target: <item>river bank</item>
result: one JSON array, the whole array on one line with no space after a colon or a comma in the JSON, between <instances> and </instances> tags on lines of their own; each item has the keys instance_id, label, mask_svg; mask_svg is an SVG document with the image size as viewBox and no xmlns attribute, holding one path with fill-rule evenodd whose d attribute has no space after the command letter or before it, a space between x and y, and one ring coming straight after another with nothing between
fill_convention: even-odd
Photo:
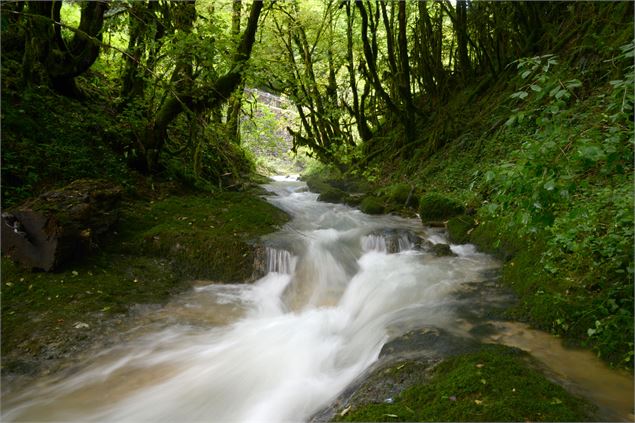
<instances>
[{"instance_id":1,"label":"river bank","mask_svg":"<svg viewBox=\"0 0 635 423\"><path fill-rule=\"evenodd\" d=\"M433 315L423 307L417 321L436 322L396 337L382 347L377 361L352 385L335 379L325 397L344 390L318 421L342 420L351 421L448 420L485 420L588 421L599 420L595 406L558 386L562 379L550 377L548 368L517 348L480 344L488 337L503 333L491 325L501 321L514 296L499 286L496 265L469 249L453 247L449 256L440 255L427 244L410 244L408 231L421 232L420 224L412 220L396 220L406 227L385 231L396 219L388 216L365 216L336 205L313 206L315 194L302 193L302 186L291 186L313 202L285 202L275 196L269 199L288 213L302 219L294 225L340 228L314 231L317 250L305 252L314 258L296 264L294 255L305 238L294 228L267 236L267 245L277 248L277 256L288 261L273 268L296 274L295 289L280 291L279 282L290 283L287 274L265 278L245 289L254 291L264 306L261 325L279 325L268 320L278 307L266 294L276 293L295 313L282 312L279 319L312 319L306 305L331 304L337 296L332 290L349 289L337 284L344 275L355 273L348 248L333 243L338 237L350 238L358 220L373 224L361 232L370 238L364 244L371 254L391 237L404 238L387 249L396 254L403 248L424 249L428 266L445 266L467 260L477 269L454 281L455 270L448 269L453 293L449 299L435 294L437 279L428 280L426 273L416 273L412 283L433 283L433 299L423 297L416 301L431 302ZM137 325L168 328L175 323L193 325L197 338L212 325L221 327L249 313L244 303L235 303L239 285L230 284L226 293L217 282L243 282L262 276L265 269L254 266L254 240L281 227L288 215L256 197L261 191L239 193L170 195L125 201L122 219L110 246L88 261L58 274L32 274L28 283L40 297L13 296L11 306L24 302L40 320L21 329L30 334L31 345L23 343L5 371L5 377L50 372L62 376L65 368L76 365L71 356L91 362L86 350L98 355L122 345L135 345L139 333L152 332ZM411 290L409 270L390 276L391 284L370 277L376 272L391 272L419 261L418 255L384 254L373 257L389 267L362 270L371 286L379 281L378 289L399 285L411 294L378 292L369 297L360 292L347 296L369 314L403 307L400 301L420 295ZM201 293L218 291L220 296L203 308L195 306ZM169 367L146 376L139 363L139 382L173 374ZM436 229L419 235L440 245L448 240ZM264 352L273 346L266 340L254 340ZM373 337L382 336L383 329L370 322ZM326 275L316 278L305 272L320 268ZM303 366L284 369L294 379ZM192 347L205 350L206 338L200 338ZM126 302L151 304L127 309ZM57 293L44 290L45 284L57 286ZM322 348L300 342L295 348ZM403 319L390 331L402 332ZM139 389L121 384L122 393ZM56 305L42 312L39 303ZM282 349L279 354L294 354L295 349ZM77 369L68 374L70 387L75 376ZM238 371L224 356L225 366ZM175 364L179 366L190 359L184 357ZM480 276L477 268L490 269ZM62 306L71 298L72 308ZM188 383L202 384L197 377ZM453 315L458 321L445 320ZM322 284L336 284L327 289ZM278 191L288 194L287 187Z\"/></svg>"},{"instance_id":2,"label":"river bank","mask_svg":"<svg viewBox=\"0 0 635 423\"><path fill-rule=\"evenodd\" d=\"M385 346L378 362L326 408L312 418L311 422L342 421L507 421L523 420L546 421L629 421L633 418L633 383L629 372L610 369L589 350L580 349L574 340L551 335L512 320L529 320L519 310L523 305L523 294L515 285L518 278L525 278L526 267L513 268L516 255L526 260L536 254L534 249L527 250L515 238L501 236L492 224L480 226L473 214L450 196L435 193L419 199L420 191L404 183L380 187L343 181L336 176L308 175L309 186L324 201L352 204L375 204L375 208L363 210L374 214L388 212L407 217L417 215L426 224L447 229L447 238L443 241L458 244L471 243L501 259L502 268L492 276L493 282L475 287L486 300L478 307L472 293L470 307L462 310L468 321L481 323L464 328L474 339L467 341L442 331L425 329L395 339ZM489 386L485 383L471 385L466 381L481 374L481 363L474 369L473 361L492 360L497 385ZM519 396L513 385L525 387L524 396ZM606 386L607 392L597 392L595 386ZM460 403L451 392L462 392ZM499 303L491 299L502 296Z\"/></svg>"},{"instance_id":3,"label":"river bank","mask_svg":"<svg viewBox=\"0 0 635 423\"><path fill-rule=\"evenodd\" d=\"M288 216L259 197L263 192L256 188L242 192L223 192L208 194L171 184L157 183L154 189L147 188L125 196L119 221L102 246L84 260L69 264L60 271L46 273L22 270L8 258L2 257L2 375L7 379L58 371L58 367L94 344L109 345L116 341L133 306L164 304L176 294L190 288L194 280L201 279L232 283L253 280L264 273L263 254L258 242L261 235L277 230L288 220Z\"/></svg>"}]
</instances>

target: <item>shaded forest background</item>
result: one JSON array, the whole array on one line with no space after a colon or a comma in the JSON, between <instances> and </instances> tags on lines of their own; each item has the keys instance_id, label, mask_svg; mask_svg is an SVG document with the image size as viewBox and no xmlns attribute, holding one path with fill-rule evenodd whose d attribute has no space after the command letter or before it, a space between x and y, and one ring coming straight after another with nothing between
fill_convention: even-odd
<instances>
[{"instance_id":1,"label":"shaded forest background","mask_svg":"<svg viewBox=\"0 0 635 423\"><path fill-rule=\"evenodd\" d=\"M633 2L305 1L162 1L2 2L2 186L3 208L80 177L107 177L134 191L138 179L173 180L208 191L240 189L255 171L253 151L261 151L266 141L275 150L278 138L266 134L286 132L293 151L318 159L311 169L325 179L362 179L371 186L365 194L384 206L406 194L424 203L434 197L458 204L459 216L452 224L465 226L467 239L507 259L503 277L520 295L517 317L587 345L614 364L633 365ZM282 97L278 111L262 110L253 91Z\"/></svg>"}]
</instances>

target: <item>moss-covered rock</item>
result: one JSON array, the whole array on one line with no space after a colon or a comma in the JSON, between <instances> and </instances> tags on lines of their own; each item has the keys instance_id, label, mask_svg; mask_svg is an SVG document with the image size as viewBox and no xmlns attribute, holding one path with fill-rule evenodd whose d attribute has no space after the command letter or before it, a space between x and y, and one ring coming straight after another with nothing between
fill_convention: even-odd
<instances>
[{"instance_id":1,"label":"moss-covered rock","mask_svg":"<svg viewBox=\"0 0 635 423\"><path fill-rule=\"evenodd\" d=\"M328 187L326 190L322 191L318 198L319 201L334 203L341 203L346 201L348 194L341 190L333 187Z\"/></svg>"},{"instance_id":2,"label":"moss-covered rock","mask_svg":"<svg viewBox=\"0 0 635 423\"><path fill-rule=\"evenodd\" d=\"M311 175L303 177L303 178L311 192L320 193L324 192L332 188L325 180L316 175Z\"/></svg>"},{"instance_id":3,"label":"moss-covered rock","mask_svg":"<svg viewBox=\"0 0 635 423\"><path fill-rule=\"evenodd\" d=\"M453 256L455 255L448 244L438 243L437 244L433 244L430 248L430 250L435 256L440 257L449 256Z\"/></svg>"},{"instance_id":4,"label":"moss-covered rock","mask_svg":"<svg viewBox=\"0 0 635 423\"><path fill-rule=\"evenodd\" d=\"M593 408L586 402L573 396L538 372L536 363L525 353L519 350L502 346L484 345L479 351L448 358L429 372L429 367L416 362L407 361L395 364L392 368L382 370L383 374L394 379L407 379L410 386L393 397L383 398L381 403L351 404L342 404L335 421L573 421L593 421Z\"/></svg>"},{"instance_id":5,"label":"moss-covered rock","mask_svg":"<svg viewBox=\"0 0 635 423\"><path fill-rule=\"evenodd\" d=\"M472 231L476 226L476 222L474 218L470 216L466 215L462 215L449 219L447 223L447 227L449 238L452 243L459 244L464 244L469 242L470 235Z\"/></svg>"},{"instance_id":6,"label":"moss-covered rock","mask_svg":"<svg viewBox=\"0 0 635 423\"><path fill-rule=\"evenodd\" d=\"M413 206L417 204L417 199L414 193L414 189L410 185L403 183L399 183L387 187L386 192L389 200L397 205L404 207Z\"/></svg>"},{"instance_id":7,"label":"moss-covered rock","mask_svg":"<svg viewBox=\"0 0 635 423\"><path fill-rule=\"evenodd\" d=\"M419 204L419 213L423 222L444 220L464 213L464 208L460 202L446 195L434 192L422 195Z\"/></svg>"},{"instance_id":8,"label":"moss-covered rock","mask_svg":"<svg viewBox=\"0 0 635 423\"><path fill-rule=\"evenodd\" d=\"M358 207L365 197L365 195L363 194L350 194L344 199L344 203L352 207Z\"/></svg>"},{"instance_id":9,"label":"moss-covered rock","mask_svg":"<svg viewBox=\"0 0 635 423\"><path fill-rule=\"evenodd\" d=\"M371 196L367 196L361 201L360 206L361 211L367 214L380 214L384 213L385 208L383 202L379 198Z\"/></svg>"},{"instance_id":10,"label":"moss-covered rock","mask_svg":"<svg viewBox=\"0 0 635 423\"><path fill-rule=\"evenodd\" d=\"M74 258L86 256L94 245L98 244L101 236L109 231L119 217L118 208L122 193L122 187L105 180L91 179L80 179L62 188L47 192L22 204L22 205L2 214L1 238L3 255L8 255L27 269L40 269L46 271L58 269Z\"/></svg>"}]
</instances>

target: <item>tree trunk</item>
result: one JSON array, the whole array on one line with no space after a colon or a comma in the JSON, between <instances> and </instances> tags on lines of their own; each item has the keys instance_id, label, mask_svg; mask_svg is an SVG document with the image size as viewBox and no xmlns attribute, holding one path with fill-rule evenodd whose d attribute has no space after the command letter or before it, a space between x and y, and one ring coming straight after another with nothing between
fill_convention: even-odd
<instances>
[{"instance_id":1,"label":"tree trunk","mask_svg":"<svg viewBox=\"0 0 635 423\"><path fill-rule=\"evenodd\" d=\"M233 58L233 62L230 70L219 78L212 85L196 88L196 98L191 89L184 93L177 93L167 98L153 120L146 129L142 147L146 159L147 171L152 172L157 169L159 157L166 140L168 127L185 108L196 114L218 106L228 100L231 94L239 85L247 62L251 54L260 15L264 3L258 0L253 2L247 25Z\"/></svg>"},{"instance_id":2,"label":"tree trunk","mask_svg":"<svg viewBox=\"0 0 635 423\"><path fill-rule=\"evenodd\" d=\"M241 82L230 98L228 104L228 109L226 126L228 136L231 142L239 145L241 141L240 126L240 117L242 106L243 93L245 85L241 77ZM237 41L240 33L241 14L242 4L241 0L235 0L232 4L232 34Z\"/></svg>"},{"instance_id":3,"label":"tree trunk","mask_svg":"<svg viewBox=\"0 0 635 423\"><path fill-rule=\"evenodd\" d=\"M82 7L80 24L73 37L68 44L61 34L60 18L61 0L41 2L29 2L29 10L33 15L30 20L30 29L27 34L24 64L31 67L34 63L34 56L42 64L50 80L51 87L63 95L82 99L83 94L76 85L74 78L86 72L92 65L98 57L101 44L104 15L108 7L107 1L96 1L86 2ZM28 78L34 76L29 69L24 75Z\"/></svg>"}]
</instances>

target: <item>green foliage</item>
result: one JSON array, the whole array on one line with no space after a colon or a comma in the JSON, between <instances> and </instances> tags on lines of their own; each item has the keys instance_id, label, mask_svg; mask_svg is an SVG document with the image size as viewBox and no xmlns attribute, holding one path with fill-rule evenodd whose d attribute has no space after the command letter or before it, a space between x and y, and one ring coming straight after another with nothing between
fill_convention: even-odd
<instances>
[{"instance_id":1,"label":"green foliage","mask_svg":"<svg viewBox=\"0 0 635 423\"><path fill-rule=\"evenodd\" d=\"M131 179L124 158L117 155L113 149L127 134L119 129L115 121L104 107L79 102L57 96L45 88L26 89L20 96L13 92L4 92L2 97L3 137L2 142L3 152L2 156L3 206L10 206L38 193L43 189L63 185L80 178L108 178L129 187Z\"/></svg>"},{"instance_id":2,"label":"green foliage","mask_svg":"<svg viewBox=\"0 0 635 423\"><path fill-rule=\"evenodd\" d=\"M572 396L561 387L553 383L536 371L527 355L517 350L494 345L482 347L480 351L447 359L437 366L428 381L425 371L420 373L420 382L400 393L392 403L368 404L351 410L343 416L338 416L337 421L544 421L587 421L592 420L590 407L581 400ZM418 371L410 363L402 363L390 372L407 372Z\"/></svg>"},{"instance_id":3,"label":"green foliage","mask_svg":"<svg viewBox=\"0 0 635 423\"><path fill-rule=\"evenodd\" d=\"M632 363L632 342L625 341L633 335L633 195L632 188L633 126L632 117L633 65L626 66L624 79L611 81L605 92L578 102L579 106L567 106L565 102L579 84L560 83L546 95L535 89L536 97L528 96L525 110L536 120L525 124L536 128L533 134L522 137L522 148L511 154L511 160L490 170L484 175L485 189L490 192L491 201L480 210L482 219L500 219L505 215L506 229L534 243L538 236L544 240L544 250L535 253L540 257L541 270L550 278L564 281L560 287L542 290L542 294L530 301L535 309L538 302L567 312L557 316L552 313L543 313L539 320L544 321L547 315L552 319L552 330L588 339L600 355L615 362ZM520 78L532 75L535 83L555 84L544 61L554 61L551 55L519 62ZM632 62L633 44L623 46L614 61L627 60ZM514 117L523 111L516 111Z\"/></svg>"},{"instance_id":4,"label":"green foliage","mask_svg":"<svg viewBox=\"0 0 635 423\"><path fill-rule=\"evenodd\" d=\"M443 220L463 213L464 209L463 205L455 199L443 194L435 192L427 193L422 196L419 203L419 213L421 218L424 222L429 221L434 221Z\"/></svg>"}]
</instances>

